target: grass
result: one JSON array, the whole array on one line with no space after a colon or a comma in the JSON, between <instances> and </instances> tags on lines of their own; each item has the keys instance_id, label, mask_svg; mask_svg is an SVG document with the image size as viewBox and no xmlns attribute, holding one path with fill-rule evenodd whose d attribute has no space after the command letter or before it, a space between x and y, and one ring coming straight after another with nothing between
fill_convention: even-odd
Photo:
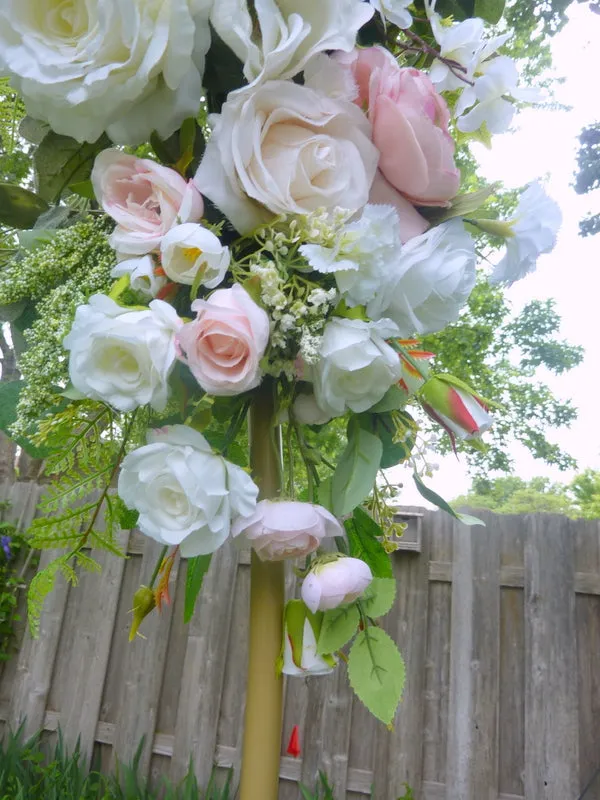
<instances>
[{"instance_id":1,"label":"grass","mask_svg":"<svg viewBox=\"0 0 600 800\"><path fill-rule=\"evenodd\" d=\"M44 747L40 733L25 741L21 728L15 732L8 734L0 747L0 800L232 800L234 795L231 784L232 772L228 773L224 786L218 787L213 776L205 790L201 792L191 766L185 778L178 784L171 784L164 778L158 786L153 786L138 774L142 748L142 742L131 765L118 764L114 775L106 776L93 769L87 769L78 746L71 752L67 752L60 730L53 749L49 753Z\"/></svg>"}]
</instances>

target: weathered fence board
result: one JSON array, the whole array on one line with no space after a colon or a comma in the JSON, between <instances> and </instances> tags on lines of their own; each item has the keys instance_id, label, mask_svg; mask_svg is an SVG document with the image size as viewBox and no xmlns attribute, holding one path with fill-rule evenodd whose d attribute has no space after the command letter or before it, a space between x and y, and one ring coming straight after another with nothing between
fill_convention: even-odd
<instances>
[{"instance_id":1,"label":"weathered fence board","mask_svg":"<svg viewBox=\"0 0 600 800\"><path fill-rule=\"evenodd\" d=\"M393 557L398 590L394 608L382 623L403 650L407 668L407 690L391 731L374 720L348 688L344 665L328 678L287 679L282 746L280 800L298 800L298 780L313 786L319 769L325 769L334 784L336 800L397 800L407 782L419 800L575 800L600 763L600 530L598 522L573 522L554 516L504 517L483 513L488 526L467 528L440 513L424 512L413 541ZM60 584L45 606L38 640L25 635L19 653L3 672L0 687L0 719L14 726L26 717L28 730L62 728L70 744L79 736L87 759L95 746L105 769L117 758L129 760L144 735L141 771L155 778L165 774L178 779L188 768L190 755L201 782L206 782L214 765L239 772L245 692L249 574L247 554L226 546L215 555L193 621L186 627L182 621L186 562L174 566L171 588L172 606L144 621L143 638L127 643L133 592L150 577L160 547L137 534L121 534L130 556L125 562L102 553L103 575L84 574L76 589ZM38 490L34 483L8 484L0 486L0 497L11 497L10 517L24 527L31 521ZM299 725L301 756L295 759L285 752L294 725ZM290 568L285 584L288 597L298 593L298 582ZM587 792L586 800L600 800L600 781Z\"/></svg>"}]
</instances>

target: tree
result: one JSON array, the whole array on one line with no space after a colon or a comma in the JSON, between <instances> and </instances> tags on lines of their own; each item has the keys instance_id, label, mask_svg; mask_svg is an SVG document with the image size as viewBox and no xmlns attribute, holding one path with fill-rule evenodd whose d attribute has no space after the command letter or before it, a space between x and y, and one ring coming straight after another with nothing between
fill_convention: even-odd
<instances>
[{"instance_id":1,"label":"tree","mask_svg":"<svg viewBox=\"0 0 600 800\"><path fill-rule=\"evenodd\" d=\"M579 136L580 145L577 158L578 169L575 178L574 189L579 194L586 194L600 188L600 121L584 127ZM600 214L594 214L587 217L580 221L580 235L585 236L594 235L600 231Z\"/></svg>"},{"instance_id":2,"label":"tree","mask_svg":"<svg viewBox=\"0 0 600 800\"><path fill-rule=\"evenodd\" d=\"M518 441L528 448L535 457L564 469L575 466L573 458L547 439L547 428L566 426L575 419L577 412L571 401L557 399L547 385L536 378L537 367L543 366L555 374L562 374L582 362L583 348L569 344L558 337L560 321L552 300L530 302L519 315L513 317L510 305L500 290L481 279L469 299L466 311L457 322L441 333L426 337L424 343L427 349L437 354L436 368L450 373L470 384L497 408L495 426L486 436L488 444L485 449L475 449L470 445L461 445L471 466L479 473L495 470L506 472L511 471L511 461L507 446L509 442Z\"/></svg>"},{"instance_id":3,"label":"tree","mask_svg":"<svg viewBox=\"0 0 600 800\"><path fill-rule=\"evenodd\" d=\"M521 514L541 512L563 514L575 518L600 519L600 472L588 469L575 477L570 484L555 483L544 477L536 477L528 481L512 475L493 479L483 478L474 479L471 491L455 499L454 505L488 509L501 514Z\"/></svg>"}]
</instances>

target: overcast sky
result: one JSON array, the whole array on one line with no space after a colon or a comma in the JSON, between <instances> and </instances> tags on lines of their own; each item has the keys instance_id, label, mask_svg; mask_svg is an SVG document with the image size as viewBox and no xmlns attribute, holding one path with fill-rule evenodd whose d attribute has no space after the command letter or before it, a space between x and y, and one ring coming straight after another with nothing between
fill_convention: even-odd
<instances>
[{"instance_id":1,"label":"overcast sky","mask_svg":"<svg viewBox=\"0 0 600 800\"><path fill-rule=\"evenodd\" d=\"M539 259L537 271L508 290L508 296L517 311L532 299L554 298L562 320L561 337L585 347L585 359L581 366L559 377L540 370L540 375L560 398L571 397L579 411L579 417L569 430L551 431L550 436L576 458L580 469L588 467L600 468L600 283L600 236L581 238L578 234L578 222L587 212L600 213L600 191L578 197L571 186L575 169L579 133L585 125L600 120L600 94L595 85L600 34L600 15L592 13L586 5L573 3L568 12L569 22L552 42L554 74L566 79L555 91L557 101L570 107L569 111L528 108L518 115L510 132L494 137L491 151L474 144L473 151L480 163L483 177L489 181L502 180L507 187L517 187L542 176L548 191L562 207L563 223L555 251ZM440 460L440 469L429 483L447 500L467 490L470 484L464 463L459 463L453 455ZM544 474L555 480L569 481L575 472L564 473L533 459L524 448L514 445L515 473L526 479ZM393 470L393 477L406 485L401 500L408 504L422 502L405 470Z\"/></svg>"}]
</instances>

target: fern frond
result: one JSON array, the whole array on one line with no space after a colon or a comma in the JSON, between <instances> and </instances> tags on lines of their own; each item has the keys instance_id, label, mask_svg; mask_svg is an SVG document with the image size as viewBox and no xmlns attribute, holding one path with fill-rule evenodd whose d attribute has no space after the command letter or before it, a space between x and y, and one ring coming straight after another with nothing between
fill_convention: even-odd
<instances>
[{"instance_id":1,"label":"fern frond","mask_svg":"<svg viewBox=\"0 0 600 800\"><path fill-rule=\"evenodd\" d=\"M39 509L45 513L53 512L72 507L77 502L95 492L103 489L106 483L107 477L113 469L113 462L111 458L106 458L107 463L103 466L88 473L83 467L78 472L72 471L61 477L56 484L51 484L46 493L40 500Z\"/></svg>"},{"instance_id":2,"label":"fern frond","mask_svg":"<svg viewBox=\"0 0 600 800\"><path fill-rule=\"evenodd\" d=\"M101 574L101 565L95 560L90 556L82 551L80 551L76 554L75 559L77 565L89 572L97 574Z\"/></svg>"},{"instance_id":3,"label":"fern frond","mask_svg":"<svg viewBox=\"0 0 600 800\"><path fill-rule=\"evenodd\" d=\"M72 567L68 564L69 554L62 554L34 576L30 583L27 596L28 618L31 635L35 638L39 635L40 618L45 600L54 587L58 573L62 573L65 579L73 585L77 585L77 576Z\"/></svg>"}]
</instances>

